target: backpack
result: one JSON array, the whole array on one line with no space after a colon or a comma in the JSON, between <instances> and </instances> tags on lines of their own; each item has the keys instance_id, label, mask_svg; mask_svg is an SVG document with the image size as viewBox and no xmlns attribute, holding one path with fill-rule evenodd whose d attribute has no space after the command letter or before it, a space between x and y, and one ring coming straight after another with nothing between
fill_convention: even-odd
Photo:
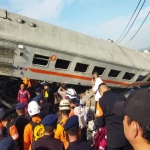
<instances>
[{"instance_id":1,"label":"backpack","mask_svg":"<svg viewBox=\"0 0 150 150\"><path fill-rule=\"evenodd\" d=\"M101 127L103 128L99 128L99 129L95 135L93 140L94 146L97 150L105 150L106 149L107 141L107 131L106 127Z\"/></svg>"},{"instance_id":2,"label":"backpack","mask_svg":"<svg viewBox=\"0 0 150 150\"><path fill-rule=\"evenodd\" d=\"M33 137L33 141L36 141L44 136L44 130L45 132L44 127L41 123L42 122L36 122L30 121L31 127L32 125Z\"/></svg>"}]
</instances>

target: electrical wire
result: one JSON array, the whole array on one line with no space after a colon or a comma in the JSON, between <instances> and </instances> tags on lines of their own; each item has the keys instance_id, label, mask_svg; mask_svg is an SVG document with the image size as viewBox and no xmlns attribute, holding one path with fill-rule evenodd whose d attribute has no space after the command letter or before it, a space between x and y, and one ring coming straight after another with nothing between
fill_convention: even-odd
<instances>
[{"instance_id":1,"label":"electrical wire","mask_svg":"<svg viewBox=\"0 0 150 150\"><path fill-rule=\"evenodd\" d=\"M134 12L131 17L123 32L122 33L115 43L117 43L120 39L124 33L131 21L138 7L141 2L141 0L140 0L135 10L134 11Z\"/></svg>"},{"instance_id":2,"label":"electrical wire","mask_svg":"<svg viewBox=\"0 0 150 150\"><path fill-rule=\"evenodd\" d=\"M141 28L148 17L150 13L150 10L147 15L141 25L133 36L125 45L132 41L133 37L134 38Z\"/></svg>"},{"instance_id":3,"label":"electrical wire","mask_svg":"<svg viewBox=\"0 0 150 150\"><path fill-rule=\"evenodd\" d=\"M126 36L132 27L138 16L144 5L146 1L147 0L144 0L144 1L140 9L135 18L130 27L126 33L118 43L120 43Z\"/></svg>"}]
</instances>

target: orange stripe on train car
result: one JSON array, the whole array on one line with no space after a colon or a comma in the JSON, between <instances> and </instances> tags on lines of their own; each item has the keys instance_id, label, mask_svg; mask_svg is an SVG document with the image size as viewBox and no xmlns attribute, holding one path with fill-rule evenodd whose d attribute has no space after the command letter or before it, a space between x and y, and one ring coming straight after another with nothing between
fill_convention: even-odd
<instances>
[{"instance_id":1,"label":"orange stripe on train car","mask_svg":"<svg viewBox=\"0 0 150 150\"><path fill-rule=\"evenodd\" d=\"M69 74L57 72L43 70L31 68L27 68L32 72L44 74L47 74L57 76L65 77L77 79L91 81L92 79L93 78L81 76ZM144 84L150 84L150 83L144 82L139 83L135 83L129 84L130 83L121 82L110 80L103 79L105 80L102 80L106 83L114 84L121 85L127 87L132 85L136 85L136 84L138 85L141 84L139 85Z\"/></svg>"}]
</instances>

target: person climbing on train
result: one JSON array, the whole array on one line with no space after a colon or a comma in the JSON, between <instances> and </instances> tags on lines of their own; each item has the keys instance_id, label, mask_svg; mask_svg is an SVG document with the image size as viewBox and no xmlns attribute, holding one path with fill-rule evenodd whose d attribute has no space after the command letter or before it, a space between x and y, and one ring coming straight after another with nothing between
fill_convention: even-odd
<instances>
[{"instance_id":1,"label":"person climbing on train","mask_svg":"<svg viewBox=\"0 0 150 150\"><path fill-rule=\"evenodd\" d=\"M46 100L47 101L51 103L53 107L55 106L55 102L54 91L52 88L52 86L51 88L48 82L46 82L43 84L45 92L44 93L44 97Z\"/></svg>"},{"instance_id":2,"label":"person climbing on train","mask_svg":"<svg viewBox=\"0 0 150 150\"><path fill-rule=\"evenodd\" d=\"M25 103L26 105L27 108L28 102L29 98L30 100L30 95L29 91L25 89L25 85L23 84L21 84L20 87L21 88L18 93L18 101L21 103Z\"/></svg>"},{"instance_id":3,"label":"person climbing on train","mask_svg":"<svg viewBox=\"0 0 150 150\"><path fill-rule=\"evenodd\" d=\"M67 88L65 83L64 83L59 87L58 92L63 99L66 97Z\"/></svg>"},{"instance_id":4,"label":"person climbing on train","mask_svg":"<svg viewBox=\"0 0 150 150\"><path fill-rule=\"evenodd\" d=\"M66 138L66 135L64 131L64 125L69 117L70 109L70 101L66 99L64 99L60 101L59 108L61 114L61 118L62 118L60 122L57 124L57 128L55 132L55 138L61 140L64 144L65 149L69 148L68 147L68 143L69 144Z\"/></svg>"},{"instance_id":5,"label":"person climbing on train","mask_svg":"<svg viewBox=\"0 0 150 150\"><path fill-rule=\"evenodd\" d=\"M31 120L25 127L24 132L24 150L29 150L30 147L32 142L35 140L35 136L33 136L38 134L36 133L35 132L35 126L41 123L41 118L39 117L40 109L40 108L37 102L35 101L31 101L28 105L28 112L31 117L32 122Z\"/></svg>"}]
</instances>

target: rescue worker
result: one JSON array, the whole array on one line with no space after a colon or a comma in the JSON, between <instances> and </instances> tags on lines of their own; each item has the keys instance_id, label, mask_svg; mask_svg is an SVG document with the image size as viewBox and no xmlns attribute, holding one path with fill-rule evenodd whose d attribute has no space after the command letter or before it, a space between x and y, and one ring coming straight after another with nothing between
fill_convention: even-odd
<instances>
[{"instance_id":1,"label":"rescue worker","mask_svg":"<svg viewBox=\"0 0 150 150\"><path fill-rule=\"evenodd\" d=\"M67 120L65 126L64 124L64 129L66 132L68 138L69 144L68 149L66 150L91 150L91 146L86 142L83 142L81 139L80 140L78 135L79 131L79 127L78 116L75 115L71 117Z\"/></svg>"},{"instance_id":2,"label":"rescue worker","mask_svg":"<svg viewBox=\"0 0 150 150\"><path fill-rule=\"evenodd\" d=\"M24 103L18 103L16 107L16 111L18 115L17 117L12 120L11 124L16 126L17 130L19 134L19 137L16 141L17 150L23 150L23 135L25 126L29 123L30 119L30 117L26 116L25 115L25 108L26 104Z\"/></svg>"},{"instance_id":3,"label":"rescue worker","mask_svg":"<svg viewBox=\"0 0 150 150\"><path fill-rule=\"evenodd\" d=\"M39 115L41 119L42 119L48 115L50 114L54 114L54 109L51 104L51 103L45 101L44 97L43 97L42 93L41 93L37 95L33 100L37 102L39 104L40 108L40 114Z\"/></svg>"},{"instance_id":4,"label":"rescue worker","mask_svg":"<svg viewBox=\"0 0 150 150\"><path fill-rule=\"evenodd\" d=\"M18 93L18 101L21 103L25 103L27 106L28 102L29 98L30 100L30 94L25 88L24 84L21 84L20 88L21 86L21 88Z\"/></svg>"},{"instance_id":5,"label":"rescue worker","mask_svg":"<svg viewBox=\"0 0 150 150\"><path fill-rule=\"evenodd\" d=\"M31 148L33 150L39 150L37 149L46 150L64 150L64 146L62 142L59 140L54 138L54 130L56 129L57 125L58 116L55 114L51 114L47 116L43 119L42 123L44 127L45 131L45 133L43 137L37 141L33 142Z\"/></svg>"},{"instance_id":6,"label":"rescue worker","mask_svg":"<svg viewBox=\"0 0 150 150\"><path fill-rule=\"evenodd\" d=\"M61 96L64 100L66 97L66 95L67 89L65 84L62 84L58 90L58 92Z\"/></svg>"},{"instance_id":7,"label":"rescue worker","mask_svg":"<svg viewBox=\"0 0 150 150\"><path fill-rule=\"evenodd\" d=\"M66 150L68 148L68 144L69 144L66 138L66 135L64 131L64 125L69 117L70 109L70 104L69 100L65 99L64 99L60 101L59 109L60 111L62 120L57 124L57 128L55 132L55 138L61 140L64 144Z\"/></svg>"},{"instance_id":8,"label":"rescue worker","mask_svg":"<svg viewBox=\"0 0 150 150\"><path fill-rule=\"evenodd\" d=\"M114 110L115 114L120 116L124 116L123 124L124 128L124 132L126 137L135 150L149 150L150 148L150 107L150 89L146 89L142 88L144 89L138 89L132 92L129 96L126 101L122 101L116 102L114 106Z\"/></svg>"},{"instance_id":9,"label":"rescue worker","mask_svg":"<svg viewBox=\"0 0 150 150\"><path fill-rule=\"evenodd\" d=\"M54 101L55 103L54 93L53 89L50 87L49 88L49 83L47 82L46 81L43 85L45 90L44 97L47 101L51 103L54 108L54 104L55 106Z\"/></svg>"},{"instance_id":10,"label":"rescue worker","mask_svg":"<svg viewBox=\"0 0 150 150\"><path fill-rule=\"evenodd\" d=\"M124 95L120 93L116 93L110 90L108 86L104 83L102 83L99 87L99 91L101 96L102 96L99 102L102 109L103 113L101 117L97 117L96 120L96 121L98 128L106 126L107 130L107 149L110 150L114 149L115 150L125 150L129 148L129 144L126 138L125 137L123 130L123 126L122 122L123 120L123 116L119 116L115 115L114 110L113 112L113 107L115 103L119 101L124 102L126 99Z\"/></svg>"},{"instance_id":11,"label":"rescue worker","mask_svg":"<svg viewBox=\"0 0 150 150\"><path fill-rule=\"evenodd\" d=\"M37 102L35 101L31 101L28 106L28 111L29 115L33 118L31 118L32 122L36 123L40 123L41 122L41 118L39 117L40 109L40 108ZM31 123L30 122L25 126L24 133L24 150L29 150L30 146L34 139L33 138L33 131Z\"/></svg>"},{"instance_id":12,"label":"rescue worker","mask_svg":"<svg viewBox=\"0 0 150 150\"><path fill-rule=\"evenodd\" d=\"M87 117L86 112L83 106L83 105L80 104L80 99L75 90L73 89L68 89L66 93L67 100L68 98L70 101L71 113L70 111L69 117L74 116L72 115L77 115L79 117L79 121L81 132L81 136L82 140L87 141L86 122Z\"/></svg>"}]
</instances>

